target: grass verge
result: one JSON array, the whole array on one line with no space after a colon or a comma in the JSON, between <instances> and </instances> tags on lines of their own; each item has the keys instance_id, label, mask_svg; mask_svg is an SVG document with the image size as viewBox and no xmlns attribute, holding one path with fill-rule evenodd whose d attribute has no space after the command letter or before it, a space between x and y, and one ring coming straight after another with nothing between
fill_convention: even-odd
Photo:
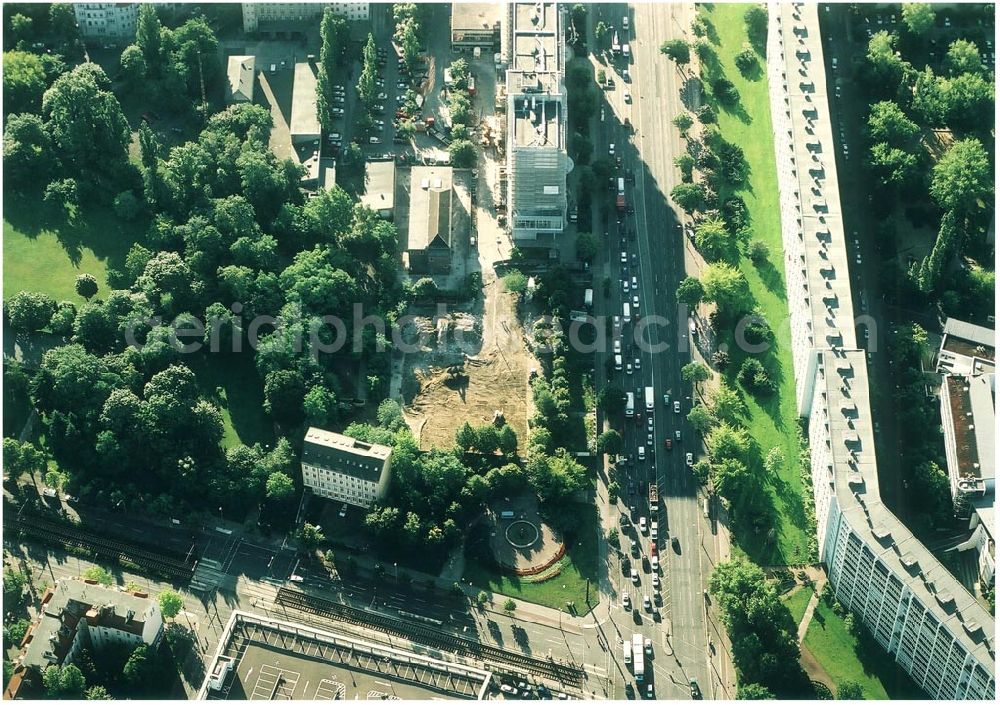
<instances>
[{"instance_id":1,"label":"grass verge","mask_svg":"<svg viewBox=\"0 0 1000 705\"><path fill-rule=\"evenodd\" d=\"M754 301L775 331L777 340L763 362L778 386L770 397L756 398L744 393L748 414L745 423L764 456L773 447L781 448L784 459L766 490L771 495L774 512L772 533L766 536L736 532L736 542L749 558L762 565L799 564L808 561L811 532L804 497L805 488L799 474L795 387L789 342L788 313L784 280L779 203L768 86L762 71L747 79L735 66L735 57L748 41L743 15L750 4L719 4L699 5L701 15L710 23L709 37L717 59L706 64L706 75L710 78L724 76L734 84L740 95L739 105L729 109L717 105L719 129L724 139L741 147L749 166L748 181L738 192L747 204L754 238L766 243L770 251L768 262L759 267L743 256L739 265L748 282ZM727 343L732 356L727 377L733 389L742 389L734 377L743 359L730 334L719 337Z\"/></svg>"},{"instance_id":2,"label":"grass verge","mask_svg":"<svg viewBox=\"0 0 1000 705\"><path fill-rule=\"evenodd\" d=\"M221 408L224 424L223 447L227 449L240 444L251 445L258 442L273 446L274 440L273 425L264 410L263 391L251 356L245 353L230 355L207 354L203 356L192 356L184 361L194 372L204 396Z\"/></svg>"},{"instance_id":3,"label":"grass verge","mask_svg":"<svg viewBox=\"0 0 1000 705\"><path fill-rule=\"evenodd\" d=\"M804 644L836 684L850 680L859 684L866 699L926 699L925 695L874 640L869 634L863 633L859 639L848 630L845 620L821 599L815 610L804 640Z\"/></svg>"},{"instance_id":4,"label":"grass verge","mask_svg":"<svg viewBox=\"0 0 1000 705\"><path fill-rule=\"evenodd\" d=\"M811 587L798 587L782 596L782 601L789 610L795 623L799 625L807 608L809 601L813 594Z\"/></svg>"},{"instance_id":5,"label":"grass verge","mask_svg":"<svg viewBox=\"0 0 1000 705\"><path fill-rule=\"evenodd\" d=\"M568 612L567 602L575 603L577 615L588 611L587 598L595 605L599 597L597 586L598 567L597 544L597 512L591 505L581 506L581 520L573 535L569 538L570 546L561 562L558 574L543 582L533 583L500 572L489 557L488 536L489 528L482 523L475 528L469 538L466 551L464 579L475 585L497 594L513 597Z\"/></svg>"}]
</instances>

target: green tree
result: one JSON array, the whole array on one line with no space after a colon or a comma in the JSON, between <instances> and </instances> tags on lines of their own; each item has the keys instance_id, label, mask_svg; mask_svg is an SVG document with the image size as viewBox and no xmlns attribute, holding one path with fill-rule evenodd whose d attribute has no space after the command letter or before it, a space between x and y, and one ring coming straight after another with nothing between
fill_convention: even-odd
<instances>
[{"instance_id":1,"label":"green tree","mask_svg":"<svg viewBox=\"0 0 1000 705\"><path fill-rule=\"evenodd\" d=\"M21 13L15 13L10 16L9 23L11 38L18 43L26 43L31 38L34 28L34 23L32 18Z\"/></svg>"},{"instance_id":2,"label":"green tree","mask_svg":"<svg viewBox=\"0 0 1000 705\"><path fill-rule=\"evenodd\" d=\"M577 234L576 245L576 250L577 258L584 261L592 261L597 254L599 243L597 236L592 233L586 232L581 232Z\"/></svg>"},{"instance_id":3,"label":"green tree","mask_svg":"<svg viewBox=\"0 0 1000 705\"><path fill-rule=\"evenodd\" d=\"M150 681L155 668L150 647L142 643L133 650L122 669L122 677L125 683L135 688L143 689Z\"/></svg>"},{"instance_id":4,"label":"green tree","mask_svg":"<svg viewBox=\"0 0 1000 705\"><path fill-rule=\"evenodd\" d=\"M86 579L95 581L104 586L111 586L115 581L111 573L105 569L99 566L93 566L85 570L83 574Z\"/></svg>"},{"instance_id":5,"label":"green tree","mask_svg":"<svg viewBox=\"0 0 1000 705\"><path fill-rule=\"evenodd\" d=\"M672 121L673 125L678 128L682 136L686 136L687 132L693 124L693 119L686 111L675 116Z\"/></svg>"},{"instance_id":6,"label":"green tree","mask_svg":"<svg viewBox=\"0 0 1000 705\"><path fill-rule=\"evenodd\" d=\"M605 40L609 32L608 26L602 21L598 21L595 26L594 33L595 31L595 38L599 47L603 48Z\"/></svg>"},{"instance_id":7,"label":"green tree","mask_svg":"<svg viewBox=\"0 0 1000 705\"><path fill-rule=\"evenodd\" d=\"M766 41L767 33L768 15L766 9L756 4L748 8L744 14L744 20L747 34L751 41L757 46L762 47Z\"/></svg>"},{"instance_id":8,"label":"green tree","mask_svg":"<svg viewBox=\"0 0 1000 705\"><path fill-rule=\"evenodd\" d=\"M276 502L285 502L294 496L294 483L291 477L283 472L274 472L269 475L266 482L266 494L267 498Z\"/></svg>"},{"instance_id":9,"label":"green tree","mask_svg":"<svg viewBox=\"0 0 1000 705\"><path fill-rule=\"evenodd\" d=\"M527 287L527 277L520 271L515 270L510 272L503 277L505 288L509 291L516 294L523 294Z\"/></svg>"},{"instance_id":10,"label":"green tree","mask_svg":"<svg viewBox=\"0 0 1000 705\"><path fill-rule=\"evenodd\" d=\"M24 596L24 591L28 584L27 576L22 572L8 567L4 572L3 577L3 589L4 601L9 604L15 606L19 606ZM6 443L4 449L6 452Z\"/></svg>"},{"instance_id":11,"label":"green tree","mask_svg":"<svg viewBox=\"0 0 1000 705\"><path fill-rule=\"evenodd\" d=\"M509 598L504 601L503 607L504 611L510 615L514 613L516 609L516 603L513 599Z\"/></svg>"},{"instance_id":12,"label":"green tree","mask_svg":"<svg viewBox=\"0 0 1000 705\"><path fill-rule=\"evenodd\" d=\"M122 53L119 60L121 72L121 76L129 87L136 89L143 87L145 83L149 69L147 64L146 57L141 48L137 44L132 44L125 48Z\"/></svg>"},{"instance_id":13,"label":"green tree","mask_svg":"<svg viewBox=\"0 0 1000 705\"><path fill-rule=\"evenodd\" d=\"M84 273L77 276L75 282L75 287L76 293L88 301L98 293L98 284L96 278L89 274Z\"/></svg>"},{"instance_id":14,"label":"green tree","mask_svg":"<svg viewBox=\"0 0 1000 705\"><path fill-rule=\"evenodd\" d=\"M47 182L49 176L53 171L53 155L56 154L48 129L40 116L28 113L11 115L7 118L4 132L3 159L3 173L9 181L9 188L24 191L37 191L40 185Z\"/></svg>"},{"instance_id":15,"label":"green tree","mask_svg":"<svg viewBox=\"0 0 1000 705\"><path fill-rule=\"evenodd\" d=\"M618 417L625 411L625 392L617 386L608 385L599 390L597 404L605 413L609 417Z\"/></svg>"},{"instance_id":16,"label":"green tree","mask_svg":"<svg viewBox=\"0 0 1000 705\"><path fill-rule=\"evenodd\" d=\"M301 420L303 412L303 403L306 392L305 382L301 373L296 370L276 370L267 374L265 378L264 390L265 400L264 409L282 424L295 425Z\"/></svg>"},{"instance_id":17,"label":"green tree","mask_svg":"<svg viewBox=\"0 0 1000 705\"><path fill-rule=\"evenodd\" d=\"M712 263L707 267L702 276L701 282L704 289L704 300L715 302L722 314L728 316L736 315L744 311L751 297L746 279L738 269L727 264L719 263Z\"/></svg>"},{"instance_id":18,"label":"green tree","mask_svg":"<svg viewBox=\"0 0 1000 705\"><path fill-rule=\"evenodd\" d=\"M714 423L714 418L704 405L698 405L693 407L686 417L688 421L694 429L703 435L709 431Z\"/></svg>"},{"instance_id":19,"label":"green tree","mask_svg":"<svg viewBox=\"0 0 1000 705\"><path fill-rule=\"evenodd\" d=\"M684 380L690 383L697 384L710 379L711 374L708 368L701 362L693 361L684 365L681 369L681 375Z\"/></svg>"},{"instance_id":20,"label":"green tree","mask_svg":"<svg viewBox=\"0 0 1000 705\"><path fill-rule=\"evenodd\" d=\"M902 7L902 18L904 23L912 34L920 36L926 34L935 24L936 13L930 3L904 3Z\"/></svg>"},{"instance_id":21,"label":"green tree","mask_svg":"<svg viewBox=\"0 0 1000 705\"><path fill-rule=\"evenodd\" d=\"M46 466L45 455L29 442L22 442L6 436L3 440L3 466L4 472L10 475L12 479L17 479L24 474L28 474L43 470Z\"/></svg>"},{"instance_id":22,"label":"green tree","mask_svg":"<svg viewBox=\"0 0 1000 705\"><path fill-rule=\"evenodd\" d=\"M743 49L734 57L734 61L738 69L744 76L751 75L754 70L759 66L757 55L753 49L748 45L744 45Z\"/></svg>"},{"instance_id":23,"label":"green tree","mask_svg":"<svg viewBox=\"0 0 1000 705\"><path fill-rule=\"evenodd\" d=\"M768 688L758 683L740 683L737 689L736 700L771 700L775 697Z\"/></svg>"},{"instance_id":24,"label":"green tree","mask_svg":"<svg viewBox=\"0 0 1000 705\"><path fill-rule=\"evenodd\" d=\"M930 192L935 201L945 210L955 210L967 213L985 208L992 199L993 190L992 173L989 157L982 144L976 138L967 138L954 142L933 168Z\"/></svg>"},{"instance_id":25,"label":"green tree","mask_svg":"<svg viewBox=\"0 0 1000 705\"><path fill-rule=\"evenodd\" d=\"M7 648L12 647L18 647L23 639L30 625L30 621L22 618L9 623L4 629L4 641Z\"/></svg>"},{"instance_id":26,"label":"green tree","mask_svg":"<svg viewBox=\"0 0 1000 705\"><path fill-rule=\"evenodd\" d=\"M616 455L621 452L624 444L621 434L617 431L613 429L609 429L598 436L596 443L597 451L600 453Z\"/></svg>"},{"instance_id":27,"label":"green tree","mask_svg":"<svg viewBox=\"0 0 1000 705\"><path fill-rule=\"evenodd\" d=\"M310 388L303 398L303 410L308 424L316 426L325 426L335 414L337 409L337 398L335 393L323 386L317 385Z\"/></svg>"},{"instance_id":28,"label":"green tree","mask_svg":"<svg viewBox=\"0 0 1000 705\"><path fill-rule=\"evenodd\" d=\"M136 45L140 48L153 77L158 77L162 63L161 45L162 37L162 29L155 5L149 4L147 5L140 5L136 30Z\"/></svg>"},{"instance_id":29,"label":"green tree","mask_svg":"<svg viewBox=\"0 0 1000 705\"><path fill-rule=\"evenodd\" d=\"M43 686L48 696L54 699L82 699L86 685L85 678L77 665L70 664L65 666L49 665L42 674Z\"/></svg>"},{"instance_id":30,"label":"green tree","mask_svg":"<svg viewBox=\"0 0 1000 705\"><path fill-rule=\"evenodd\" d=\"M896 36L886 31L875 32L869 41L867 56L872 72L872 77L884 90L893 91L898 87L908 65L896 53Z\"/></svg>"},{"instance_id":31,"label":"green tree","mask_svg":"<svg viewBox=\"0 0 1000 705\"><path fill-rule=\"evenodd\" d=\"M837 700L861 700L865 699L861 686L856 681L847 680L837 683ZM904 11L907 6L904 4Z\"/></svg>"},{"instance_id":32,"label":"green tree","mask_svg":"<svg viewBox=\"0 0 1000 705\"><path fill-rule=\"evenodd\" d=\"M56 309L56 303L46 294L37 292L21 291L15 294L5 302L6 314L12 330L27 333L38 331L45 327L49 322Z\"/></svg>"},{"instance_id":33,"label":"green tree","mask_svg":"<svg viewBox=\"0 0 1000 705\"><path fill-rule=\"evenodd\" d=\"M695 229L695 243L699 250L707 260L736 260L737 253L736 244L733 237L729 232L725 222L719 217L710 217L701 221Z\"/></svg>"},{"instance_id":34,"label":"green tree","mask_svg":"<svg viewBox=\"0 0 1000 705\"><path fill-rule=\"evenodd\" d=\"M449 155L452 165L456 168L470 168L476 165L476 154L475 147L469 139L455 140L449 146Z\"/></svg>"},{"instance_id":35,"label":"green tree","mask_svg":"<svg viewBox=\"0 0 1000 705\"><path fill-rule=\"evenodd\" d=\"M704 188L701 184L691 183L680 183L673 188L670 195L672 200L686 213L690 215L695 211L704 207L705 197L705 192Z\"/></svg>"},{"instance_id":36,"label":"green tree","mask_svg":"<svg viewBox=\"0 0 1000 705\"><path fill-rule=\"evenodd\" d=\"M701 282L696 278L688 276L679 283L676 293L678 301L691 307L697 306L705 298L705 291Z\"/></svg>"},{"instance_id":37,"label":"green tree","mask_svg":"<svg viewBox=\"0 0 1000 705\"><path fill-rule=\"evenodd\" d=\"M490 596L488 592L484 590L480 590L477 594L476 598L477 604L481 607L490 601Z\"/></svg>"},{"instance_id":38,"label":"green tree","mask_svg":"<svg viewBox=\"0 0 1000 705\"><path fill-rule=\"evenodd\" d=\"M690 45L682 39L666 40L660 45L660 52L679 65L687 65L690 61Z\"/></svg>"},{"instance_id":39,"label":"green tree","mask_svg":"<svg viewBox=\"0 0 1000 705\"><path fill-rule=\"evenodd\" d=\"M36 54L19 51L10 51L3 54L3 83L4 115L27 112L36 114L41 111L43 94L47 86L47 78L42 58Z\"/></svg>"},{"instance_id":40,"label":"green tree","mask_svg":"<svg viewBox=\"0 0 1000 705\"><path fill-rule=\"evenodd\" d=\"M892 101L880 101L871 105L868 120L868 132L873 143L885 142L900 147L911 145L920 132L918 125L907 117L899 105Z\"/></svg>"},{"instance_id":41,"label":"green tree","mask_svg":"<svg viewBox=\"0 0 1000 705\"><path fill-rule=\"evenodd\" d=\"M976 44L969 40L960 38L950 43L944 62L952 76L956 76L966 73L978 73L983 70L980 53Z\"/></svg>"},{"instance_id":42,"label":"green tree","mask_svg":"<svg viewBox=\"0 0 1000 705\"><path fill-rule=\"evenodd\" d=\"M108 701L114 699L106 688L100 685L93 685L86 689L85 696L86 700Z\"/></svg>"},{"instance_id":43,"label":"green tree","mask_svg":"<svg viewBox=\"0 0 1000 705\"><path fill-rule=\"evenodd\" d=\"M880 143L872 146L869 157L869 163L878 179L883 185L891 187L903 187L916 181L920 175L920 165L918 157L899 148L890 146L886 143Z\"/></svg>"},{"instance_id":44,"label":"green tree","mask_svg":"<svg viewBox=\"0 0 1000 705\"><path fill-rule=\"evenodd\" d=\"M184 599L180 594L172 590L164 590L158 594L158 601L162 615L167 619L172 619L177 616L184 607Z\"/></svg>"},{"instance_id":45,"label":"green tree","mask_svg":"<svg viewBox=\"0 0 1000 705\"><path fill-rule=\"evenodd\" d=\"M326 540L324 535L317 526L307 523L297 532L297 537L303 548L307 551L315 550L321 544Z\"/></svg>"}]
</instances>

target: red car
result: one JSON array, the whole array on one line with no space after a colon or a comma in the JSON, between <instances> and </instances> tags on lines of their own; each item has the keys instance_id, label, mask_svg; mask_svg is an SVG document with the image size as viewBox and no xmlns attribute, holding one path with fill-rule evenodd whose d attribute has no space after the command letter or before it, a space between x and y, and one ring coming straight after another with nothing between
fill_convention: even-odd
<instances>
[{"instance_id":1,"label":"red car","mask_svg":"<svg viewBox=\"0 0 1000 705\"><path fill-rule=\"evenodd\" d=\"M672 440L668 438L664 440L664 445L667 450L672 450Z\"/></svg>"}]
</instances>

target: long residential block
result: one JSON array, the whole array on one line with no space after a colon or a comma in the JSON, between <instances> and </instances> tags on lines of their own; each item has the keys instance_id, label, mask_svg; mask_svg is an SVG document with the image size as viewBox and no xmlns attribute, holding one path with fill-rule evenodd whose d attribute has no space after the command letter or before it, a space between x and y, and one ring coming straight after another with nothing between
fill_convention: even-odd
<instances>
[{"instance_id":1,"label":"long residential block","mask_svg":"<svg viewBox=\"0 0 1000 705\"><path fill-rule=\"evenodd\" d=\"M809 440L820 559L825 563L837 599L861 619L875 639L930 697L942 699L993 699L995 692L995 620L960 583L887 508L880 498L865 350L858 346L856 324L878 336L872 319L855 320L845 234L842 219L820 31L817 4L768 3L770 21L767 60L776 155L797 402L800 415L809 419Z\"/></svg>"}]
</instances>

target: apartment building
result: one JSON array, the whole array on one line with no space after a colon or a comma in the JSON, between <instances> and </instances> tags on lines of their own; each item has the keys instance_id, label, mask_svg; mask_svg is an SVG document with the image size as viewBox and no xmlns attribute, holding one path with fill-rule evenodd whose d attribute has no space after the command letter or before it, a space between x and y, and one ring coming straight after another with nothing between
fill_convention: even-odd
<instances>
[{"instance_id":1,"label":"apartment building","mask_svg":"<svg viewBox=\"0 0 1000 705\"><path fill-rule=\"evenodd\" d=\"M767 57L776 157L798 413L808 418L812 476L820 560L825 563L837 599L861 619L876 640L930 697L945 699L992 699L995 690L994 619L886 507L880 498L865 350L859 346L857 330L877 332L863 311L856 321L840 202L817 5L774 3L768 3L770 22Z\"/></svg>"},{"instance_id":2,"label":"apartment building","mask_svg":"<svg viewBox=\"0 0 1000 705\"><path fill-rule=\"evenodd\" d=\"M142 644L156 646L163 634L163 620L157 600L139 592L127 592L79 579L62 579L46 590L42 598L38 619L28 630L15 665L15 670L5 692L5 698L29 697L41 687L41 675L49 665L69 665L84 647L96 654L110 646L121 646L131 649Z\"/></svg>"},{"instance_id":3,"label":"apartment building","mask_svg":"<svg viewBox=\"0 0 1000 705\"><path fill-rule=\"evenodd\" d=\"M117 3L75 3L73 7L81 36L85 39L100 39L115 43L130 42L135 39L138 16L139 3L129 2Z\"/></svg>"},{"instance_id":4,"label":"apartment building","mask_svg":"<svg viewBox=\"0 0 1000 705\"><path fill-rule=\"evenodd\" d=\"M507 205L512 238L518 247L556 248L566 223L567 209L567 175L571 165L567 152L567 126L566 95L564 83L565 45L562 28L562 9L554 2L514 3L507 7L507 24L509 35L504 51L508 64L506 76L508 146L507 159Z\"/></svg>"},{"instance_id":5,"label":"apartment building","mask_svg":"<svg viewBox=\"0 0 1000 705\"><path fill-rule=\"evenodd\" d=\"M386 446L371 444L337 433L310 426L305 436L301 461L304 485L319 497L368 509L376 500L384 497L389 485L392 449Z\"/></svg>"},{"instance_id":6,"label":"apartment building","mask_svg":"<svg viewBox=\"0 0 1000 705\"><path fill-rule=\"evenodd\" d=\"M337 14L351 21L360 21L369 19L369 2L341 2L321 3L299 2L243 2L242 9L244 31L248 33L281 34L302 30L310 24L315 25L327 7L332 7Z\"/></svg>"}]
</instances>

